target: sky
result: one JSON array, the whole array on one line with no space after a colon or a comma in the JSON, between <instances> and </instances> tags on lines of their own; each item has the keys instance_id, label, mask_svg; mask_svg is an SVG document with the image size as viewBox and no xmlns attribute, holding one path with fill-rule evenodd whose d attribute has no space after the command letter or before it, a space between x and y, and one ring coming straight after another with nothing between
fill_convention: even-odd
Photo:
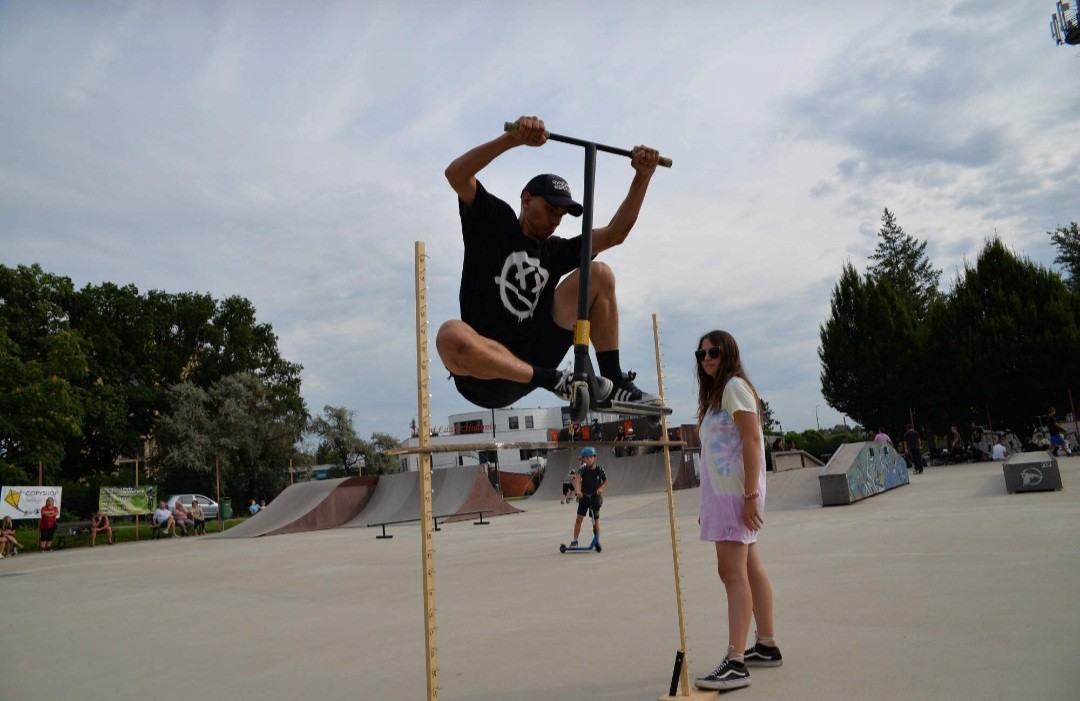
<instances>
[{"instance_id":1,"label":"sky","mask_svg":"<svg viewBox=\"0 0 1080 701\"><path fill-rule=\"evenodd\" d=\"M647 143L675 161L654 176L637 224L624 244L601 255L617 274L622 361L646 391L658 386L651 316L659 319L665 391L675 424L693 422L696 407L693 352L702 333L722 327L738 339L748 374L785 431L832 426L846 420L820 396L819 326L829 316L831 292L846 261L865 271L886 206L907 232L923 241L946 290L992 235L1042 265L1052 266L1055 253L1046 232L1080 219L1080 49L1055 46L1049 35L1050 0L774 3L560 1L523 5L494 2L74 2L0 1L0 265L36 264L81 286L106 282L152 290L245 296L276 332L282 356L303 366L302 393L313 415L328 405L354 410L357 432L406 436L417 412L414 243L426 243L430 339L444 320L456 318L462 251L456 197L442 174L450 160L501 133L503 122L534 114L553 132L626 148ZM551 141L541 148L515 148L478 175L485 188L515 206L523 183L539 172L561 173L581 195L583 149ZM626 158L600 153L596 170L595 223L606 223L624 197L633 172ZM473 410L448 380L431 341L431 424L446 425L448 415ZM522 407L557 405L552 394L538 390L517 403ZM558 235L580 234L580 220L566 217Z\"/></svg>"}]
</instances>

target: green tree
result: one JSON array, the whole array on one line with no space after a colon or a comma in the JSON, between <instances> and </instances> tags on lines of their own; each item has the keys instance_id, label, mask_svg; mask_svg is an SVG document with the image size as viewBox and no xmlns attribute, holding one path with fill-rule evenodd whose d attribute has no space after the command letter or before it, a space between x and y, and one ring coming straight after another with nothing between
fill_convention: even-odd
<instances>
[{"instance_id":1,"label":"green tree","mask_svg":"<svg viewBox=\"0 0 1080 701\"><path fill-rule=\"evenodd\" d=\"M75 334L69 331L51 334L40 342L40 350L45 356L27 360L20 357L19 349L6 332L6 323L0 320L0 477L4 484L24 484L36 482L39 461L46 477L52 482L64 455L66 438L79 436L81 431L82 408L72 383L79 380L86 372L86 362Z\"/></svg>"},{"instance_id":2,"label":"green tree","mask_svg":"<svg viewBox=\"0 0 1080 701\"><path fill-rule=\"evenodd\" d=\"M986 243L973 266L965 266L948 298L932 309L927 350L928 380L925 400L931 411L935 433L943 434L951 424L961 425L985 415L984 410L998 421L1020 432L1026 429L1030 416L1040 413L1051 404L1064 401L1067 389L1080 386L1080 372L1074 359L1080 356L1080 296L1070 293L1058 274L1012 252L996 237Z\"/></svg>"},{"instance_id":3,"label":"green tree","mask_svg":"<svg viewBox=\"0 0 1080 701\"><path fill-rule=\"evenodd\" d=\"M277 404L259 377L251 373L236 373L213 383L206 391L191 382L174 385L171 391L173 401L169 412L159 420L153 436L157 451L151 465L156 477L174 491L202 490L207 488L215 461L221 460L222 489L238 504L254 496L270 498L280 492L288 483L288 462L300 456L295 450L307 417L290 412L288 404Z\"/></svg>"},{"instance_id":4,"label":"green tree","mask_svg":"<svg viewBox=\"0 0 1080 701\"><path fill-rule=\"evenodd\" d=\"M889 279L861 276L849 262L833 290L830 318L819 327L822 393L829 405L863 425L895 425L898 417L904 415L913 398L913 387L918 369L921 344L919 329L912 307L903 301Z\"/></svg>"},{"instance_id":5,"label":"green tree","mask_svg":"<svg viewBox=\"0 0 1080 701\"><path fill-rule=\"evenodd\" d=\"M76 387L88 374L88 361L83 338L71 329L66 309L74 292L70 280L46 273L36 265L11 268L0 265L0 471L6 483L24 483L36 478L40 460L47 480L54 481L64 457L66 440L81 435L84 411Z\"/></svg>"},{"instance_id":6,"label":"green tree","mask_svg":"<svg viewBox=\"0 0 1080 701\"><path fill-rule=\"evenodd\" d=\"M1047 232L1058 251L1055 262L1063 266L1067 272L1066 279L1067 284L1073 293L1080 294L1080 224L1073 222L1068 227L1060 226L1053 231Z\"/></svg>"},{"instance_id":7,"label":"green tree","mask_svg":"<svg viewBox=\"0 0 1080 701\"><path fill-rule=\"evenodd\" d=\"M931 302L937 294L941 271L934 268L925 252L927 244L906 233L897 222L894 214L885 207L879 232L879 240L875 251L869 258L876 263L868 270L868 277L874 281L889 281L900 300L911 304L916 319L921 320L925 315Z\"/></svg>"},{"instance_id":8,"label":"green tree","mask_svg":"<svg viewBox=\"0 0 1080 701\"><path fill-rule=\"evenodd\" d=\"M311 422L308 430L320 439L316 455L321 463L330 464L341 467L343 475L352 472L360 473L360 465L364 458L364 442L357 433L354 426L355 412L341 407L324 406L322 415L315 417Z\"/></svg>"},{"instance_id":9,"label":"green tree","mask_svg":"<svg viewBox=\"0 0 1080 701\"><path fill-rule=\"evenodd\" d=\"M365 472L369 474L393 474L401 471L401 462L399 457L386 455L387 451L400 447L401 442L398 438L386 433L375 432L371 434L370 441L364 443Z\"/></svg>"}]
</instances>

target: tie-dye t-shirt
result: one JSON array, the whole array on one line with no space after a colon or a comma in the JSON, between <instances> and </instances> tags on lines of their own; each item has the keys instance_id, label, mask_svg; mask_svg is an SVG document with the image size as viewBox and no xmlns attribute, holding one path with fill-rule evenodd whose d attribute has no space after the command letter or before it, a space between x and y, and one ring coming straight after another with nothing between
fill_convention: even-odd
<instances>
[{"instance_id":1,"label":"tie-dye t-shirt","mask_svg":"<svg viewBox=\"0 0 1080 701\"><path fill-rule=\"evenodd\" d=\"M744 480L743 443L733 418L735 411L758 413L757 403L749 385L742 378L735 377L728 381L724 389L720 411L707 413L699 429L701 447L700 528L702 541L732 541L746 543L756 542L756 532L750 530L742 523ZM762 461L755 469L760 470L758 499L763 513L765 496L764 442L762 433L758 430Z\"/></svg>"}]
</instances>

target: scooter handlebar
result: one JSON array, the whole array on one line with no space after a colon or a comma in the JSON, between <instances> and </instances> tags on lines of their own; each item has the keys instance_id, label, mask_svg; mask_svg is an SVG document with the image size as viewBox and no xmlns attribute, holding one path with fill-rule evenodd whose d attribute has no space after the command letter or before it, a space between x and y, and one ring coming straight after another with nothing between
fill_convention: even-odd
<instances>
[{"instance_id":1,"label":"scooter handlebar","mask_svg":"<svg viewBox=\"0 0 1080 701\"><path fill-rule=\"evenodd\" d=\"M618 148L552 133L546 130L545 134L548 139L569 144L583 146L591 145L595 146L597 150L633 158L635 154L634 151ZM513 132L519 130L520 126L515 122L504 122L504 131L509 132ZM667 157L661 156L658 162L658 165L668 168L672 167L673 163L672 159Z\"/></svg>"}]
</instances>

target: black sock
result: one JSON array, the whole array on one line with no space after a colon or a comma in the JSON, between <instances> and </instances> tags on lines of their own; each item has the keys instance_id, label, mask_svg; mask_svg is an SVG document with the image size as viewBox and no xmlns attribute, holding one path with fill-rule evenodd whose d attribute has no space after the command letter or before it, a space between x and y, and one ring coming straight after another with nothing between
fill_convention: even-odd
<instances>
[{"instance_id":1,"label":"black sock","mask_svg":"<svg viewBox=\"0 0 1080 701\"><path fill-rule=\"evenodd\" d=\"M619 355L619 349L609 350L610 351L596 352L597 364L600 375L609 379L616 380L620 379L622 374Z\"/></svg>"},{"instance_id":2,"label":"black sock","mask_svg":"<svg viewBox=\"0 0 1080 701\"><path fill-rule=\"evenodd\" d=\"M530 384L533 386L549 390L553 390L561 377L561 373L557 369L537 367L533 366L533 375Z\"/></svg>"}]
</instances>

